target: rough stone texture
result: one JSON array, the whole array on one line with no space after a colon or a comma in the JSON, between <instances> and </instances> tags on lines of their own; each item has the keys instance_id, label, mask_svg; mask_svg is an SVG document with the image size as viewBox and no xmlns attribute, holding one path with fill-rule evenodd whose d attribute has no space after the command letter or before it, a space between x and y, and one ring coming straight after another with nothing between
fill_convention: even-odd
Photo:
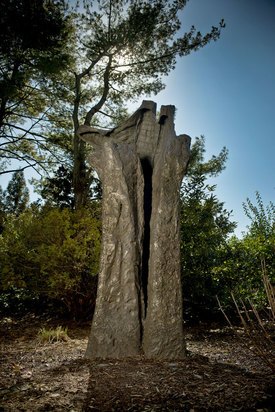
<instances>
[{"instance_id":1,"label":"rough stone texture","mask_svg":"<svg viewBox=\"0 0 275 412\"><path fill-rule=\"evenodd\" d=\"M156 104L145 100L141 107L120 127L107 131L81 126L79 130L79 136L92 145L90 162L97 170L103 185L103 231L101 261L96 307L86 356L91 358L96 357L124 357L144 353L146 357L159 358L179 358L184 356L184 342L182 324L182 303L180 277L179 220L179 189L189 158L190 139L187 135L176 136L174 129L174 106L162 106L160 114L160 120L156 122Z\"/></svg>"},{"instance_id":2,"label":"rough stone texture","mask_svg":"<svg viewBox=\"0 0 275 412\"><path fill-rule=\"evenodd\" d=\"M182 304L180 270L179 209L179 189L189 157L189 150L190 138L184 134L176 138L173 121L174 113L173 107L162 107L160 115L164 122L160 130L157 150L154 157L154 162L152 182L152 212L150 226L150 252L148 286L148 305L144 328L143 349L147 357L168 358L181 358L184 354L184 345L182 325Z\"/></svg>"}]
</instances>

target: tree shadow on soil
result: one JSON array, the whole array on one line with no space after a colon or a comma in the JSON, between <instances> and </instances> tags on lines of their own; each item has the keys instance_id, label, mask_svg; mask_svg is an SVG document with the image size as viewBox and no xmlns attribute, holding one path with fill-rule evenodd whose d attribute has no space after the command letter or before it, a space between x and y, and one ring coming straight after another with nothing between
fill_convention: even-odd
<instances>
[{"instance_id":1,"label":"tree shadow on soil","mask_svg":"<svg viewBox=\"0 0 275 412\"><path fill-rule=\"evenodd\" d=\"M88 362L90 373L86 397L82 411L141 411L189 411L193 409L197 411L230 411L235 410L250 411L265 407L265 411L274 410L274 397L272 400L272 378L268 375L253 374L239 367L226 364L209 362L207 357L196 355L180 361L166 361L162 362L148 360L141 358L131 358L123 360L97 360Z\"/></svg>"},{"instance_id":2,"label":"tree shadow on soil","mask_svg":"<svg viewBox=\"0 0 275 412\"><path fill-rule=\"evenodd\" d=\"M229 355L234 352L238 355L238 342L228 334L220 335L217 331L207 332L207 328L188 331L188 347L192 350L184 360L176 361L154 361L140 357L117 360L103 359L88 360L83 358L89 332L87 327L84 337L83 328L72 328L72 339L67 342L37 346L34 340L41 322L17 322L2 325L2 353L0 357L0 399L0 411L8 412L21 411L56 411L104 411L148 411L152 412L163 411L237 411L255 411L260 408L266 412L275 410L275 403L272 397L272 376L262 368L253 368L253 364L250 360L250 353L243 352L235 357ZM228 359L228 363L222 363L221 359ZM234 365L235 360L239 361L241 365ZM247 356L247 362L242 362L245 356ZM245 368L252 366L249 371Z\"/></svg>"}]
</instances>

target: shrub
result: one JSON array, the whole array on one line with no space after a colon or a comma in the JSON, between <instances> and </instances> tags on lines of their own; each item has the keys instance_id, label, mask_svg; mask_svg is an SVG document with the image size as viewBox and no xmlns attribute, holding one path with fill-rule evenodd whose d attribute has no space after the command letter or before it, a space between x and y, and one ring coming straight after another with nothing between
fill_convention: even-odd
<instances>
[{"instance_id":1,"label":"shrub","mask_svg":"<svg viewBox=\"0 0 275 412\"><path fill-rule=\"evenodd\" d=\"M232 301L231 292L239 299L245 300L250 299L254 306L259 310L264 309L268 304L267 297L262 279L262 262L265 261L265 266L271 282L273 285L275 282L275 268L274 263L275 237L274 235L263 241L259 236L248 234L242 239L234 237L224 246L220 250L220 261L213 269L213 280L217 286L217 294L223 306L227 311L233 309L234 305Z\"/></svg>"},{"instance_id":2,"label":"shrub","mask_svg":"<svg viewBox=\"0 0 275 412\"><path fill-rule=\"evenodd\" d=\"M25 290L27 294L34 295L59 302L60 307L64 307L71 316L76 318L88 316L94 303L95 299L100 250L101 225L96 204L93 209L85 209L77 212L68 210L30 208L19 216L9 215L6 220L5 228L0 238L1 291L8 291L14 288L18 290Z\"/></svg>"}]
</instances>

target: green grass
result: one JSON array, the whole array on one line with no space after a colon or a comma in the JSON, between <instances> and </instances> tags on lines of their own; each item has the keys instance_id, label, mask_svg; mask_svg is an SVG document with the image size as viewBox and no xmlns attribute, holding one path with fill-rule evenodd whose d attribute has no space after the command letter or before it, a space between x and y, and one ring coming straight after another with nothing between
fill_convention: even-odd
<instances>
[{"instance_id":1,"label":"green grass","mask_svg":"<svg viewBox=\"0 0 275 412\"><path fill-rule=\"evenodd\" d=\"M61 326L57 326L56 328L52 328L48 329L44 327L40 329L37 336L40 343L51 343L64 341L68 341L69 339L67 332L68 332L68 328L67 327L65 328Z\"/></svg>"}]
</instances>

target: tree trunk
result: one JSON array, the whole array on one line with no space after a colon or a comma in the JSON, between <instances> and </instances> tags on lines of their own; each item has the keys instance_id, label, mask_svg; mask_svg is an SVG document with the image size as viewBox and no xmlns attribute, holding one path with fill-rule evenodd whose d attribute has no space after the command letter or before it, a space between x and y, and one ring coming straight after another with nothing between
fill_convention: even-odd
<instances>
[{"instance_id":1,"label":"tree trunk","mask_svg":"<svg viewBox=\"0 0 275 412\"><path fill-rule=\"evenodd\" d=\"M182 358L185 353L183 330L180 272L179 215L179 189L189 158L190 139L187 135L176 136L174 129L174 106L162 106L159 122L156 122L156 104L145 100L141 107L121 126L110 131L104 131L86 126L81 126L78 133L82 139L92 144L90 161L97 170L103 185L103 231L100 273L96 305L86 356L90 358L97 357L124 357L144 353L146 357L159 358Z\"/></svg>"},{"instance_id":2,"label":"tree trunk","mask_svg":"<svg viewBox=\"0 0 275 412\"><path fill-rule=\"evenodd\" d=\"M75 209L80 209L86 205L87 203L90 186L90 181L88 172L86 164L86 143L80 139L78 135L74 135L74 151L73 182L74 204Z\"/></svg>"}]
</instances>

